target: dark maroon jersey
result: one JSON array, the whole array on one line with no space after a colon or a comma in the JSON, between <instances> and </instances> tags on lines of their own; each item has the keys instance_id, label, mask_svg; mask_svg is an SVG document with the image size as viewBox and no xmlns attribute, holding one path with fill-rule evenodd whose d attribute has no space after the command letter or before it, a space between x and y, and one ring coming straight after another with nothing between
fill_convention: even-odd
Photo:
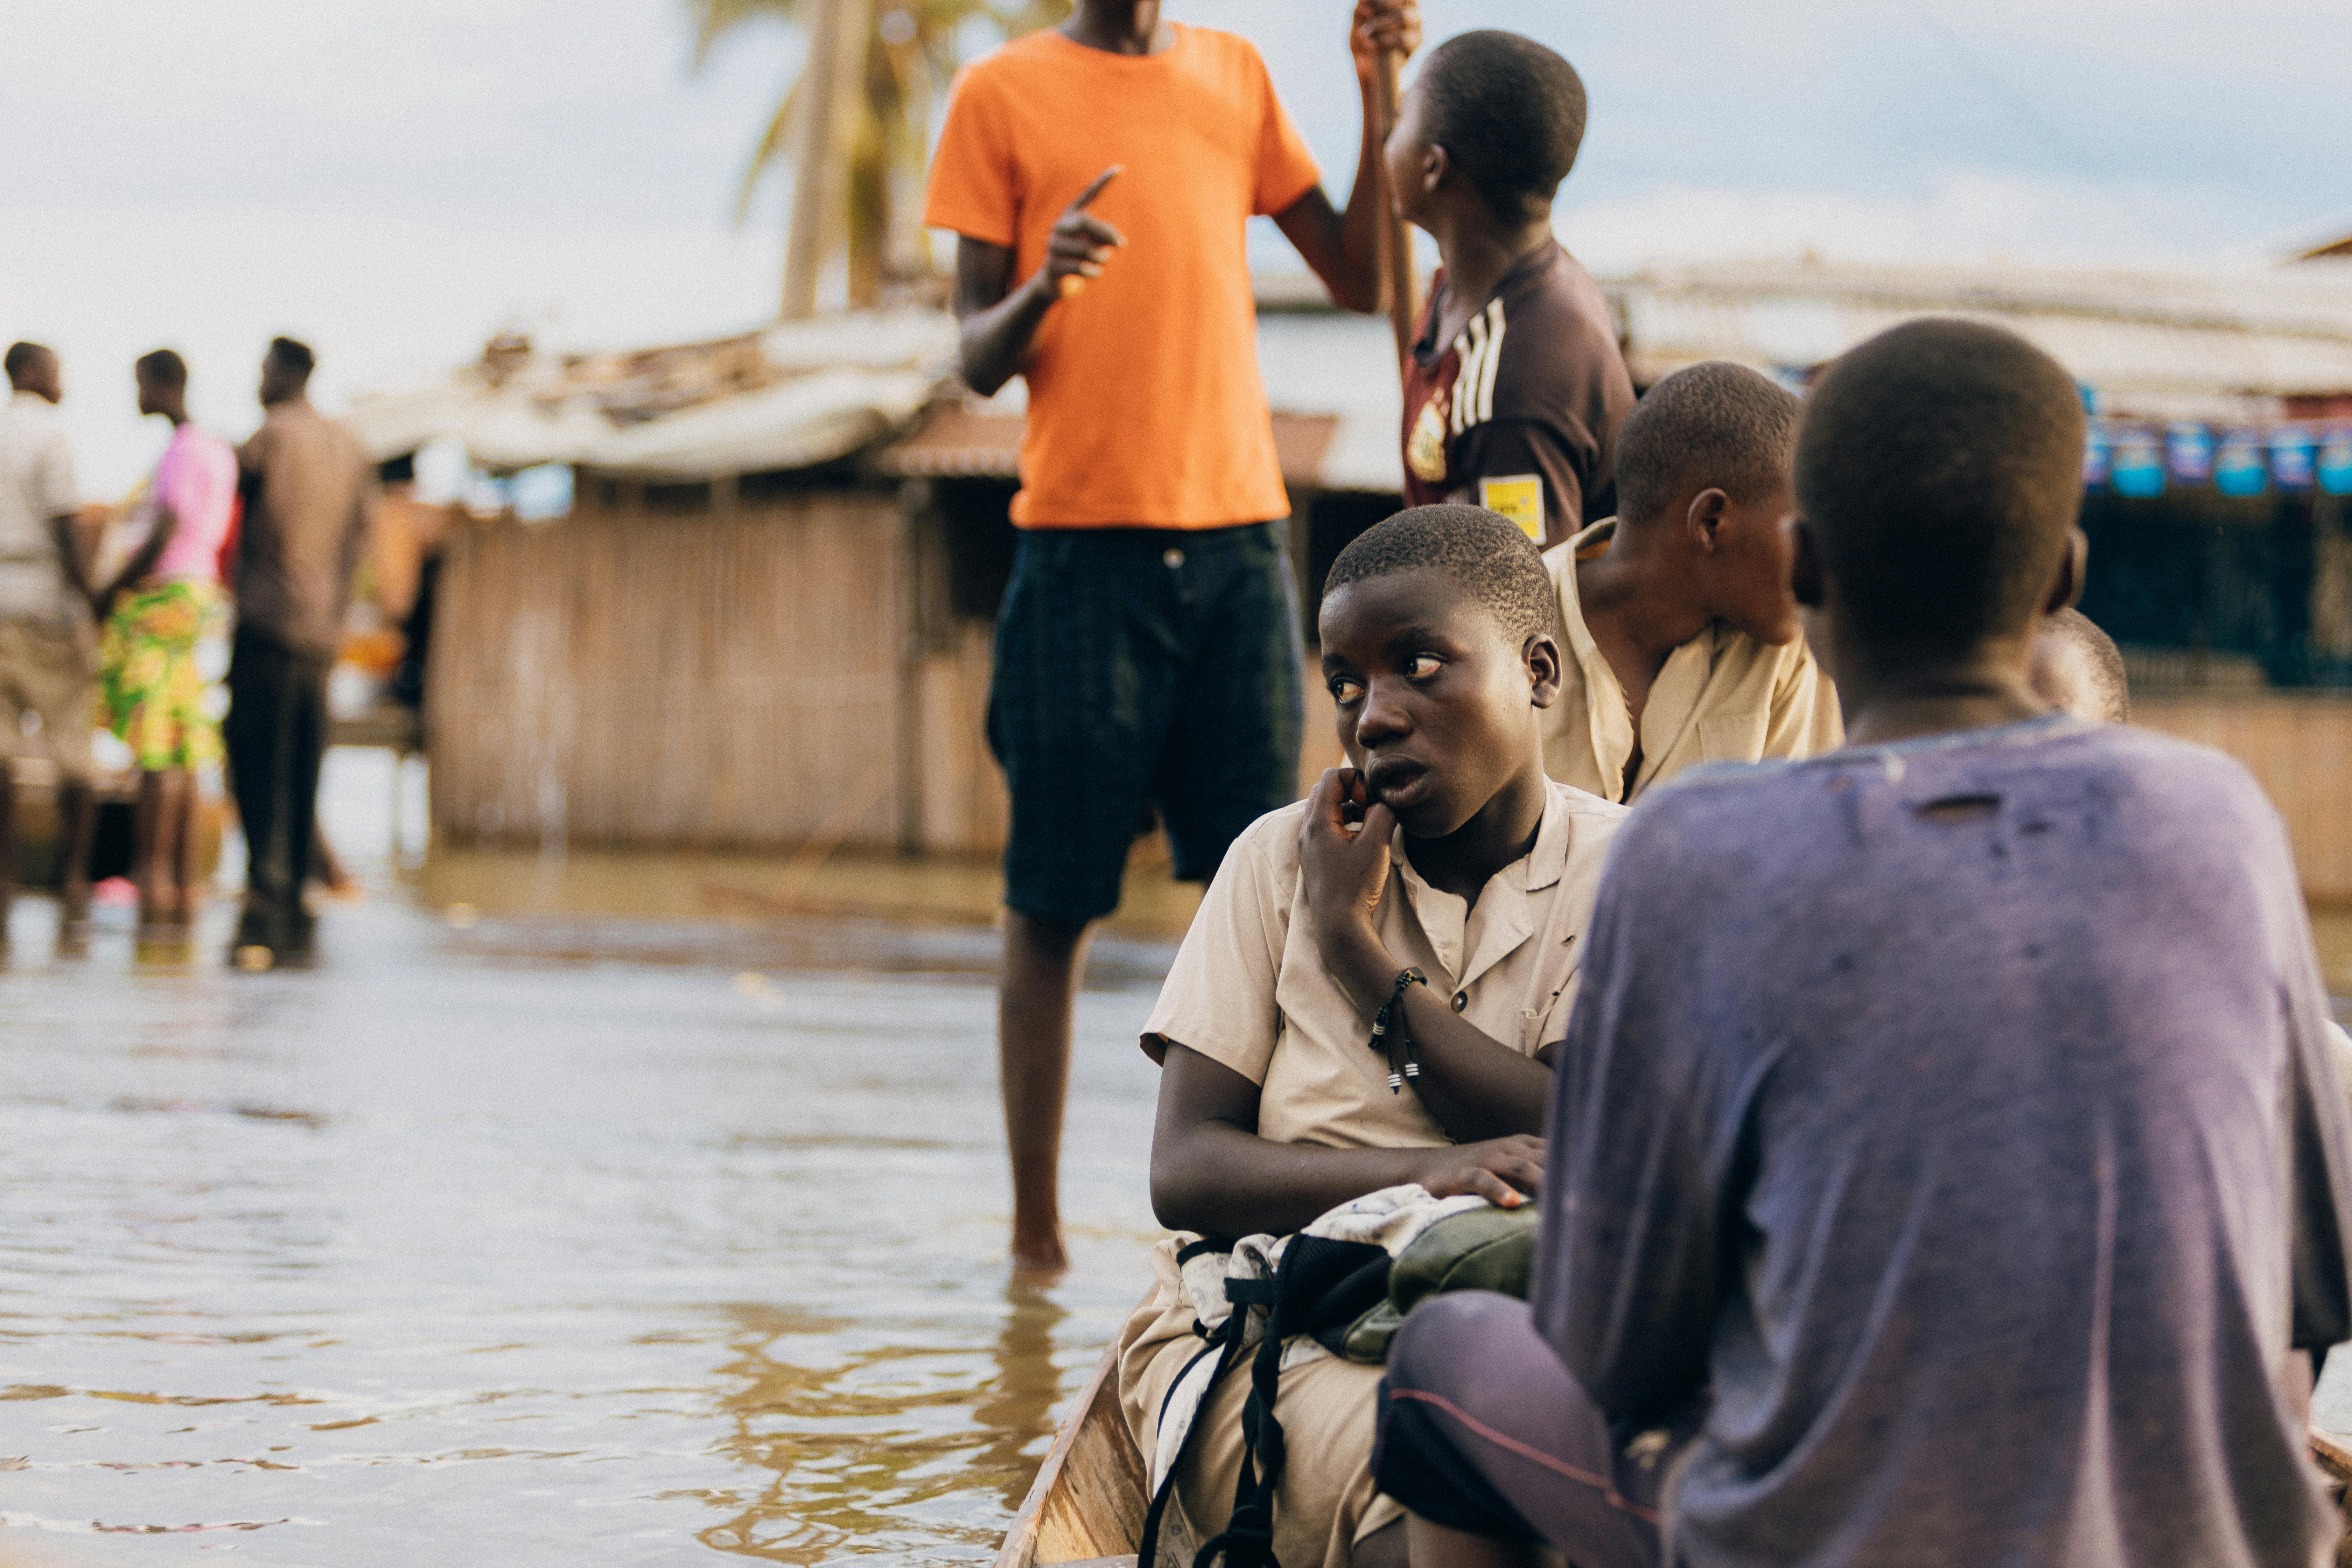
<instances>
[{"instance_id":1,"label":"dark maroon jersey","mask_svg":"<svg viewBox=\"0 0 2352 1568\"><path fill-rule=\"evenodd\" d=\"M1590 274L1556 242L1534 251L1511 269L1483 308L1442 352L1433 340L1448 286L1442 268L1434 278L1404 371L1404 497L1410 506L1459 500L1488 507L1510 518L1545 546L1557 543L1615 509L1609 455L1617 429L1635 399L1606 301Z\"/></svg>"}]
</instances>

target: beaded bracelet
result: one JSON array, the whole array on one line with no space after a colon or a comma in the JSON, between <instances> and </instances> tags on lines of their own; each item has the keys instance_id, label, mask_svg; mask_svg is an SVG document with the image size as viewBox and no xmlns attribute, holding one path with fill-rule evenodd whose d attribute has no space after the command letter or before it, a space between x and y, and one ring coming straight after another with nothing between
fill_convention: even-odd
<instances>
[{"instance_id":1,"label":"beaded bracelet","mask_svg":"<svg viewBox=\"0 0 2352 1568\"><path fill-rule=\"evenodd\" d=\"M1412 1056L1411 1035L1401 1008L1406 986L1416 984L1427 985L1426 975L1417 968L1408 967L1398 972L1391 996L1375 1014L1368 1046L1372 1050L1385 1054L1390 1064L1389 1083L1392 1094L1400 1093L1404 1080L1420 1077L1420 1068ZM1397 1048L1402 1044L1402 1062Z\"/></svg>"}]
</instances>

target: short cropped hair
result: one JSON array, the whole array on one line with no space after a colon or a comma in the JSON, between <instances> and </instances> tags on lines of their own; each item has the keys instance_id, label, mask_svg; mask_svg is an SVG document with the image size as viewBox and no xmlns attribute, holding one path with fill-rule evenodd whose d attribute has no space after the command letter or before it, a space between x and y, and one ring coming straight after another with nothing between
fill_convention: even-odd
<instances>
[{"instance_id":1,"label":"short cropped hair","mask_svg":"<svg viewBox=\"0 0 2352 1568\"><path fill-rule=\"evenodd\" d=\"M1486 509L1459 503L1411 508L1375 524L1347 545L1333 563L1324 586L1324 597L1360 582L1416 570L1435 570L1452 580L1463 594L1491 614L1506 634L1519 640L1553 631L1557 614L1552 588L1537 546L1516 523Z\"/></svg>"},{"instance_id":2,"label":"short cropped hair","mask_svg":"<svg viewBox=\"0 0 2352 1568\"><path fill-rule=\"evenodd\" d=\"M280 336L272 339L268 353L280 366L306 379L315 368L315 356L308 345L288 337Z\"/></svg>"},{"instance_id":3,"label":"short cropped hair","mask_svg":"<svg viewBox=\"0 0 2352 1568\"><path fill-rule=\"evenodd\" d=\"M1429 141L1444 147L1490 209L1507 222L1542 216L1576 160L1585 128L1587 103L1581 79L1564 58L1532 39L1505 30L1477 30L1449 38L1428 57L1418 76Z\"/></svg>"},{"instance_id":4,"label":"short cropped hair","mask_svg":"<svg viewBox=\"0 0 2352 1568\"><path fill-rule=\"evenodd\" d=\"M28 373L42 357L50 355L53 352L43 345L28 342L20 341L10 344L0 365L12 384Z\"/></svg>"},{"instance_id":5,"label":"short cropped hair","mask_svg":"<svg viewBox=\"0 0 2352 1568\"><path fill-rule=\"evenodd\" d=\"M139 376L163 386L173 388L185 388L188 374L184 360L175 352L167 348L151 352L135 362L135 371Z\"/></svg>"},{"instance_id":6,"label":"short cropped hair","mask_svg":"<svg viewBox=\"0 0 2352 1568\"><path fill-rule=\"evenodd\" d=\"M1659 382L1634 405L1619 430L1613 462L1619 514L1632 522L1645 521L1669 504L1685 484L1720 488L1740 502L1759 500L1789 483L1801 403L1795 395L1750 368L1724 361L1710 361L1683 369Z\"/></svg>"},{"instance_id":7,"label":"short cropped hair","mask_svg":"<svg viewBox=\"0 0 2352 1568\"><path fill-rule=\"evenodd\" d=\"M1867 341L1833 362L1813 386L1801 421L1793 475L1799 506L1857 634L1872 643L1939 652L1960 652L1988 637L2023 634L2064 556L2080 510L2086 416L2075 383L2053 359L2011 331L1964 320L1928 318L1905 323Z\"/></svg>"},{"instance_id":8,"label":"short cropped hair","mask_svg":"<svg viewBox=\"0 0 2352 1568\"><path fill-rule=\"evenodd\" d=\"M2126 723L2131 710L2126 663L2117 646L2108 635L2080 610L2069 606L2044 618L2039 633L2074 648L2082 657L2091 692L2098 707L2100 719L2108 723Z\"/></svg>"}]
</instances>

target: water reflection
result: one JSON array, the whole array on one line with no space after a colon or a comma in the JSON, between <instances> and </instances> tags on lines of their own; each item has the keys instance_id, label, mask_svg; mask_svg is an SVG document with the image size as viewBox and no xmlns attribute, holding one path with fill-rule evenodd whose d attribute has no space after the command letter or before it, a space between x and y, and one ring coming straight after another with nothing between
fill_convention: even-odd
<instances>
[{"instance_id":1,"label":"water reflection","mask_svg":"<svg viewBox=\"0 0 2352 1568\"><path fill-rule=\"evenodd\" d=\"M1061 1380L1055 1358L1055 1330L1069 1315L1048 1292L1026 1279L1014 1279L1006 1288L1007 1312L995 1347L996 1381L987 1398L974 1412L975 1420L993 1438L972 1461L976 1479L1002 1475L1000 1500L1007 1512L1016 1511L1043 1458L1042 1444L1054 1431L1053 1411L1060 1397Z\"/></svg>"},{"instance_id":2,"label":"water reflection","mask_svg":"<svg viewBox=\"0 0 2352 1568\"><path fill-rule=\"evenodd\" d=\"M968 1503L974 1490L992 1494L1004 1515L1017 1508L1050 1440L1060 1387L1055 1331L1071 1314L1045 1291L1018 1282L1006 1287L1002 1326L984 1360L958 1344L872 1346L840 1353L845 1322L755 1304L726 1307L732 1358L717 1370L740 1385L719 1403L734 1431L718 1446L746 1468L773 1474L755 1493L713 1492L706 1500L730 1512L698 1538L716 1550L764 1561L811 1565L846 1553L888 1552L896 1542L931 1554L951 1541L984 1556L1003 1525L999 1517L974 1527L959 1526L938 1504ZM929 1545L908 1538L908 1521L937 1518Z\"/></svg>"},{"instance_id":3,"label":"water reflection","mask_svg":"<svg viewBox=\"0 0 2352 1568\"><path fill-rule=\"evenodd\" d=\"M505 908L468 887L479 916L462 927L378 872L369 899L331 910L316 972L241 974L226 964L234 901L219 900L186 944L142 942L124 910L102 911L79 958L59 951L50 901L19 902L0 975L0 1561L110 1562L101 1532L172 1561L665 1568L725 1555L782 1563L985 1563L1045 1447L1055 1416L1139 1289L1151 1233L1144 1186L1154 1075L1134 1046L1166 948L1133 940L1081 1002L1066 1173L1076 1268L1051 1295L1004 1285L1004 1200L985 928L717 921ZM388 814L367 808L328 830L355 850Z\"/></svg>"}]
</instances>

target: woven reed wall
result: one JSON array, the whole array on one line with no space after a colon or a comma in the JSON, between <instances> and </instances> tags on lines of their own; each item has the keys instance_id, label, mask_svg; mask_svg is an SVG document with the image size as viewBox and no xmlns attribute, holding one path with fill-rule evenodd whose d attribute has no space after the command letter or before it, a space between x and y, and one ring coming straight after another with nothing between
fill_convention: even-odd
<instances>
[{"instance_id":1,"label":"woven reed wall","mask_svg":"<svg viewBox=\"0 0 2352 1568\"><path fill-rule=\"evenodd\" d=\"M431 665L436 829L459 841L778 847L820 837L850 845L897 846L906 840L916 759L908 757L908 552L899 510L889 495L832 491L720 511L675 516L633 510L587 511L537 528L509 522L457 531L447 545Z\"/></svg>"},{"instance_id":2,"label":"woven reed wall","mask_svg":"<svg viewBox=\"0 0 2352 1568\"><path fill-rule=\"evenodd\" d=\"M714 514L591 510L539 528L506 522L456 531L446 548L432 662L435 828L451 840L660 846L853 846L984 856L1001 849L1007 822L1003 783L984 742L990 629L946 610L946 552L931 521L908 519L891 494L839 490L794 496ZM2250 766L2286 820L2309 897L2352 905L2352 698L2221 695L2146 693L2134 708L2137 723L2225 750ZM1302 787L1339 757L1328 703L1309 660Z\"/></svg>"},{"instance_id":3,"label":"woven reed wall","mask_svg":"<svg viewBox=\"0 0 2352 1568\"><path fill-rule=\"evenodd\" d=\"M2225 697L2150 695L2135 697L2133 722L2227 752L2252 771L2286 822L2306 896L2317 903L2352 903L2352 698L2338 696L2274 696L2234 694Z\"/></svg>"}]
</instances>

